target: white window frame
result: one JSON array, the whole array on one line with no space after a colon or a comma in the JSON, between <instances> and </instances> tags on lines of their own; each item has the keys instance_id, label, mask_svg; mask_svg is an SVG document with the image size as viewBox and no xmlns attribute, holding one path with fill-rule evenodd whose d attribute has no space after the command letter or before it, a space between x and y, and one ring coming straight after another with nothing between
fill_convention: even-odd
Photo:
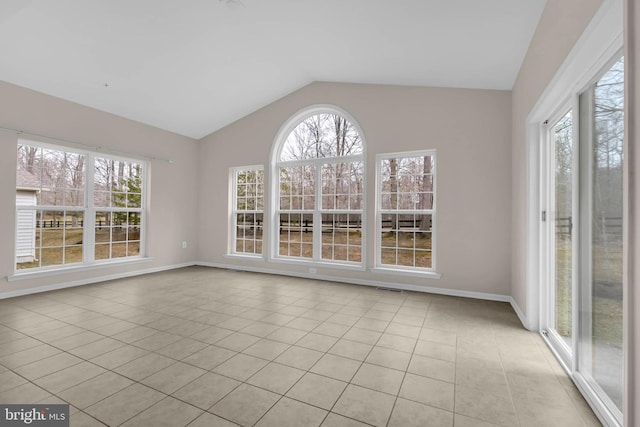
<instances>
[{"instance_id":1,"label":"white window frame","mask_svg":"<svg viewBox=\"0 0 640 427\"><path fill-rule=\"evenodd\" d=\"M376 225L375 230L376 236L375 240L376 244L375 249L376 258L374 270L385 272L404 274L412 274L434 278L440 278L441 276L437 271L437 171L438 167L437 154L435 149L426 150L402 152L377 154L376 159ZM382 209L382 161L390 159L401 158L424 157L429 155L433 160L433 167L432 171L433 183L433 200L432 209L416 209L412 210L400 209ZM382 216L388 214L408 214L431 215L432 224L431 235L431 267L425 267L405 266L386 264L382 264Z\"/></svg>"},{"instance_id":2,"label":"white window frame","mask_svg":"<svg viewBox=\"0 0 640 427\"><path fill-rule=\"evenodd\" d=\"M287 263L298 265L310 265L310 271L314 272L312 266L324 266L341 269L365 270L366 256L366 200L367 186L366 141L362 130L355 119L347 112L337 106L325 104L311 106L300 111L288 119L282 126L275 137L270 154L270 166L267 178L270 191L267 205L269 221L269 229L268 260L272 262ZM337 114L348 120L360 136L362 143L362 150L360 154L336 157L315 158L302 160L281 161L280 157L287 138L290 134L304 119L319 114ZM322 165L350 162L362 162L363 178L362 209L358 210L352 210L322 209ZM322 214L341 214L339 213L357 214L361 216L361 262L322 259ZM307 165L315 167L315 205L313 210L280 210L279 206L280 194L280 168L287 166L298 166ZM313 214L313 256L309 258L285 256L279 254L280 235L279 230L279 218L281 213L302 214L306 213Z\"/></svg>"},{"instance_id":3,"label":"white window frame","mask_svg":"<svg viewBox=\"0 0 640 427\"><path fill-rule=\"evenodd\" d=\"M234 256L253 258L264 258L265 250L265 236L266 222L265 209L266 179L264 165L252 165L250 166L236 167L230 168L230 217L228 222L230 227L229 233L228 250L228 254ZM236 245L237 235L237 214L262 214L263 219L262 226L262 238L260 239L262 248L261 252L247 252L237 251ZM262 172L263 176L262 209L247 209L239 210L237 207L238 183L237 177L240 172L251 172ZM258 240L254 238L254 245Z\"/></svg>"},{"instance_id":4,"label":"white window frame","mask_svg":"<svg viewBox=\"0 0 640 427\"><path fill-rule=\"evenodd\" d=\"M14 246L14 274L8 280L14 280L20 277L33 277L56 272L63 272L97 266L138 261L146 258L146 236L148 183L149 163L145 160L126 157L109 155L99 152L89 151L63 145L52 144L28 139L19 139L17 144L58 151L84 155L85 159L84 174L84 201L82 206L17 205L14 198L16 214L14 242L17 242L18 224L18 212L24 210L37 211L74 211L83 213L82 262L18 269L17 251ZM141 179L141 199L139 208L120 207L100 207L94 205L94 184L95 158L101 158L141 164L143 169ZM140 232L139 251L138 255L97 260L95 258L95 218L97 212L137 212L140 216ZM113 243L110 238L109 244L110 248Z\"/></svg>"}]
</instances>

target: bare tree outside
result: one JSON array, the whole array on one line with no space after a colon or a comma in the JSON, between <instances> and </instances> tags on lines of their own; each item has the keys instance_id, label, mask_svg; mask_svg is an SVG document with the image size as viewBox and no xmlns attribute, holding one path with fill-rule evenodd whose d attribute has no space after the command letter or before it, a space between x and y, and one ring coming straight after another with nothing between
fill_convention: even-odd
<instances>
[{"instance_id":1,"label":"bare tree outside","mask_svg":"<svg viewBox=\"0 0 640 427\"><path fill-rule=\"evenodd\" d=\"M380 184L381 232L381 263L385 265L425 268L432 268L432 236L434 197L434 182L433 175L435 163L433 155L415 156L411 155L406 157L398 156L390 156L381 160L380 168L381 180Z\"/></svg>"},{"instance_id":2,"label":"bare tree outside","mask_svg":"<svg viewBox=\"0 0 640 427\"><path fill-rule=\"evenodd\" d=\"M98 157L94 158L93 164L87 164L88 155L63 149L48 148L21 142L17 148L18 194L25 193L25 185L19 181L29 181L26 190L32 191L36 202L27 206L17 203L19 211L24 211L21 226L29 227L30 231L20 229L19 232L35 235L35 247L31 250L37 253L32 261L18 263L18 268L30 268L81 262L83 258L83 231L85 223L86 197L93 197L94 206L105 209L93 218L96 224L95 237L95 260L135 255L139 254L142 198L142 185L143 167L141 163ZM87 189L86 173L93 173L94 188ZM27 212L33 212L34 220L30 225L25 222ZM27 200L24 195L21 200Z\"/></svg>"},{"instance_id":3,"label":"bare tree outside","mask_svg":"<svg viewBox=\"0 0 640 427\"><path fill-rule=\"evenodd\" d=\"M297 125L284 141L279 158L279 202L280 222L279 227L280 255L308 258L313 257L314 223L322 223L322 259L352 262L361 262L361 232L362 200L364 188L364 164L359 156L363 154L363 142L360 135L351 122L339 114L331 113L323 113L309 116Z\"/></svg>"}]
</instances>

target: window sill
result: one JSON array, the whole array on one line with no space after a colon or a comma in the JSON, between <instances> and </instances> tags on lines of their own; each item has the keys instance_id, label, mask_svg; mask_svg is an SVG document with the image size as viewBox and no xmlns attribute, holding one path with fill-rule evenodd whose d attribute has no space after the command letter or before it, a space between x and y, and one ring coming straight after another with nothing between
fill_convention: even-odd
<instances>
[{"instance_id":1,"label":"window sill","mask_svg":"<svg viewBox=\"0 0 640 427\"><path fill-rule=\"evenodd\" d=\"M263 255L261 254L251 254L233 253L229 253L224 255L226 258L237 259L258 260L258 261L263 260L265 259Z\"/></svg>"},{"instance_id":2,"label":"window sill","mask_svg":"<svg viewBox=\"0 0 640 427\"><path fill-rule=\"evenodd\" d=\"M366 271L366 267L361 264L352 264L333 262L321 261L317 261L306 259L294 259L278 257L269 259L270 262L285 264L302 266L312 268L326 268L347 270L356 271Z\"/></svg>"},{"instance_id":3,"label":"window sill","mask_svg":"<svg viewBox=\"0 0 640 427\"><path fill-rule=\"evenodd\" d=\"M20 271L10 276L7 276L7 281L11 282L16 281L41 278L46 277L90 271L103 268L115 267L150 262L155 258L147 257L137 257L135 258L98 262L91 264L81 264L72 266L64 267L46 268L44 269Z\"/></svg>"},{"instance_id":4,"label":"window sill","mask_svg":"<svg viewBox=\"0 0 640 427\"><path fill-rule=\"evenodd\" d=\"M375 267L370 269L371 272L377 273L398 275L418 277L424 278L435 279L439 279L443 276L441 274L434 271L428 270L424 271L404 269L399 268L385 267Z\"/></svg>"}]
</instances>

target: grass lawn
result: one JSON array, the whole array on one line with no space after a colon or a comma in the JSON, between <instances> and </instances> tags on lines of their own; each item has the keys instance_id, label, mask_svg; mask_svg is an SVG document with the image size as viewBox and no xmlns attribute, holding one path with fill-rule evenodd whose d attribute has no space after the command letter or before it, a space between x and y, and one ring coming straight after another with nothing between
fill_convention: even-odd
<instances>
[{"instance_id":1,"label":"grass lawn","mask_svg":"<svg viewBox=\"0 0 640 427\"><path fill-rule=\"evenodd\" d=\"M83 230L79 228L45 228L36 231L36 261L17 263L17 269L23 269L68 264L82 262L83 254L82 249ZM109 228L96 229L95 242L95 259L100 260L138 255L140 250L139 231L134 229L129 230L128 242L126 228L113 227L111 237ZM110 236L113 243L109 245Z\"/></svg>"}]
</instances>

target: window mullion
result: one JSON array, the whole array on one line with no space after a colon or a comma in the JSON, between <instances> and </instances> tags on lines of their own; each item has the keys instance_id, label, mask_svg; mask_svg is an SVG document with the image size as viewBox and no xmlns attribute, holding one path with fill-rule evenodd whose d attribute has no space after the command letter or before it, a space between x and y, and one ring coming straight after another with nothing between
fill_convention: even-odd
<instances>
[{"instance_id":1,"label":"window mullion","mask_svg":"<svg viewBox=\"0 0 640 427\"><path fill-rule=\"evenodd\" d=\"M315 197L313 221L313 260L320 260L322 253L322 215L321 211L322 205L322 163L315 163Z\"/></svg>"},{"instance_id":2,"label":"window mullion","mask_svg":"<svg viewBox=\"0 0 640 427\"><path fill-rule=\"evenodd\" d=\"M87 156L87 161L85 169L85 207L84 216L83 239L83 259L85 263L93 263L95 260L95 220L96 216L93 197L95 166L95 155L90 152Z\"/></svg>"}]
</instances>

